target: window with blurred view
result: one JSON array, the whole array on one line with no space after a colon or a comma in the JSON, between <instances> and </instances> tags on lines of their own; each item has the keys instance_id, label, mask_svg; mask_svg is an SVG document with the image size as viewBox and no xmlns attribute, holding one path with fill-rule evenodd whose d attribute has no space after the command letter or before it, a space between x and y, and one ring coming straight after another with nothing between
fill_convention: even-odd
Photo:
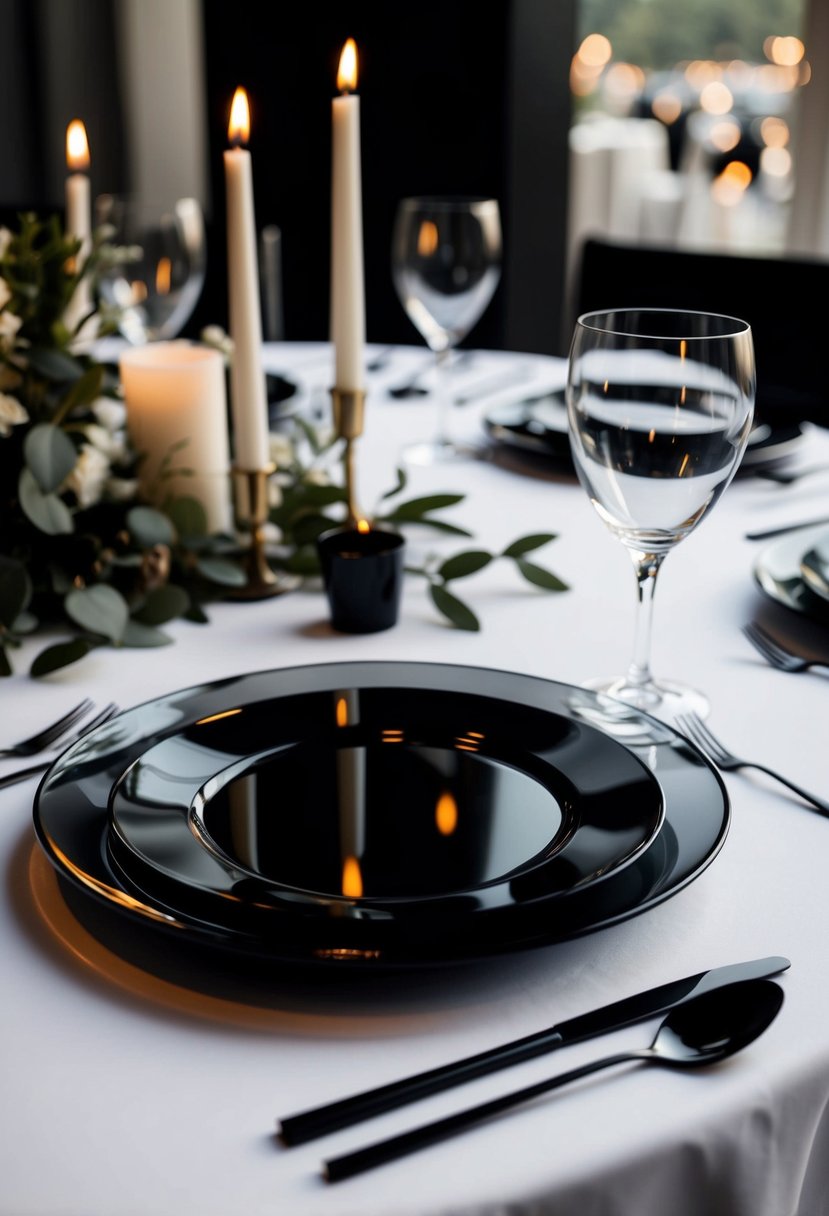
<instances>
[{"instance_id":1,"label":"window with blurred view","mask_svg":"<svg viewBox=\"0 0 829 1216\"><path fill-rule=\"evenodd\" d=\"M785 249L795 170L793 140L801 92L812 78L803 32L805 0L696 0L679 4L674 0L578 0L578 46L570 67L574 117L570 133L569 248L574 254L586 236L596 234L616 239L759 254L776 254Z\"/></svg>"}]
</instances>

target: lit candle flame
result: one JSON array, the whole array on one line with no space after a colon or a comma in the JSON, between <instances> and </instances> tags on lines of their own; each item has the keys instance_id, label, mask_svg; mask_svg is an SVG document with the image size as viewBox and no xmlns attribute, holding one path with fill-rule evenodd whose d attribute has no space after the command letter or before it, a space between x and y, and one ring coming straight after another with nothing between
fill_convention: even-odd
<instances>
[{"instance_id":1,"label":"lit candle flame","mask_svg":"<svg viewBox=\"0 0 829 1216\"><path fill-rule=\"evenodd\" d=\"M243 87L237 87L232 100L228 129L228 139L232 146L246 145L249 141L250 131L250 112L247 94Z\"/></svg>"},{"instance_id":2,"label":"lit candle flame","mask_svg":"<svg viewBox=\"0 0 829 1216\"><path fill-rule=\"evenodd\" d=\"M417 244L417 249L418 255L425 258L433 256L437 252L439 245L439 235L437 225L431 220L423 220L418 231Z\"/></svg>"},{"instance_id":3,"label":"lit candle flame","mask_svg":"<svg viewBox=\"0 0 829 1216\"><path fill-rule=\"evenodd\" d=\"M85 127L81 120L73 120L68 126L66 136L66 158L68 168L74 171L81 171L87 169L90 163L89 149Z\"/></svg>"},{"instance_id":4,"label":"lit candle flame","mask_svg":"<svg viewBox=\"0 0 829 1216\"><path fill-rule=\"evenodd\" d=\"M335 713L336 723L339 728L348 725L349 716L348 711L348 704L345 697L341 697L336 700Z\"/></svg>"},{"instance_id":5,"label":"lit candle flame","mask_svg":"<svg viewBox=\"0 0 829 1216\"><path fill-rule=\"evenodd\" d=\"M344 45L340 57L337 76L337 86L341 93L348 93L356 90L358 78L358 65L356 44L353 38L349 38Z\"/></svg>"},{"instance_id":6,"label":"lit candle flame","mask_svg":"<svg viewBox=\"0 0 829 1216\"><path fill-rule=\"evenodd\" d=\"M349 855L344 859L342 875L342 894L348 898L361 898L363 893L363 881L359 863L356 857Z\"/></svg>"},{"instance_id":7,"label":"lit candle flame","mask_svg":"<svg viewBox=\"0 0 829 1216\"><path fill-rule=\"evenodd\" d=\"M370 533L370 525L367 519L358 519L356 526L357 530L359 533L364 535Z\"/></svg>"},{"instance_id":8,"label":"lit candle flame","mask_svg":"<svg viewBox=\"0 0 829 1216\"><path fill-rule=\"evenodd\" d=\"M156 289L159 295L164 295L169 294L171 286L171 259L165 256L160 258L156 270Z\"/></svg>"}]
</instances>

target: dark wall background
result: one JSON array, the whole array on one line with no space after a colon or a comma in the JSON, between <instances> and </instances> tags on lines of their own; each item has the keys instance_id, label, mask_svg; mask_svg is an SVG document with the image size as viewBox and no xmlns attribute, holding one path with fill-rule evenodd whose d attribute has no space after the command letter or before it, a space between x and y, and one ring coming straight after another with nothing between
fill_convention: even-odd
<instances>
[{"instance_id":1,"label":"dark wall background","mask_svg":"<svg viewBox=\"0 0 829 1216\"><path fill-rule=\"evenodd\" d=\"M377 342L421 341L393 293L389 259L392 227L397 201L406 194L447 192L493 195L503 200L505 189L505 115L507 4L419 0L417 7L393 4L264 6L256 39L242 22L229 26L226 0L206 0L204 7L208 92L212 111L210 160L215 229L224 232L224 189L222 159L230 100L237 84L246 87L253 107L251 141L258 226L274 223L282 230L285 337L327 338L330 241L331 106L340 49L348 36L356 38L359 54L367 332ZM214 258L204 304L214 319L226 315L226 269ZM476 343L496 344L503 332L504 295L499 291L475 333Z\"/></svg>"},{"instance_id":2,"label":"dark wall background","mask_svg":"<svg viewBox=\"0 0 829 1216\"><path fill-rule=\"evenodd\" d=\"M570 123L569 66L575 35L575 0L418 0L417 7L373 0L270 4L255 0L202 0L207 106L209 185L207 282L185 335L197 336L204 323L227 324L223 158L230 101L237 84L246 87L252 104L252 150L257 225L281 228L285 338L300 340L327 339L329 310L331 107L340 49L348 36L356 38L360 59L360 78L367 334L372 342L421 342L393 292L389 262L392 226L398 199L413 193L484 194L499 198L505 242L503 274L496 296L466 344L560 353L567 201L567 135ZM83 113L93 149L92 192L130 190L130 159L115 34L120 0L0 0L0 67L8 106L0 137L5 172L0 183L0 222L22 206L58 212L63 206L64 136L68 119ZM174 57L146 70L176 71Z\"/></svg>"}]
</instances>

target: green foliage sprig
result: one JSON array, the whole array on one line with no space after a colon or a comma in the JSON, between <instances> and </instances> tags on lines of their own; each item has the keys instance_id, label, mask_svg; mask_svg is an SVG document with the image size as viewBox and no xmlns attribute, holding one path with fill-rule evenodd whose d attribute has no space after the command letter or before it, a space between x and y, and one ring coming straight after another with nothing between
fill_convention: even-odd
<instances>
[{"instance_id":1,"label":"green foliage sprig","mask_svg":"<svg viewBox=\"0 0 829 1216\"><path fill-rule=\"evenodd\" d=\"M118 318L97 308L71 328L66 323L67 309L79 282L115 258L104 231L95 234L90 254L80 262L80 243L65 236L57 220L23 214L17 232L0 229L0 675L12 674L12 655L27 637L47 629L69 633L37 654L29 672L38 677L75 662L97 647L161 647L174 640L162 627L178 617L205 625L209 603L244 585L246 576L237 537L208 533L204 508L194 497L163 495L164 480L185 473L186 450L176 445L161 466L161 505L150 506L140 500L137 475L139 456L130 448L117 369L93 358L88 338L111 332ZM308 580L320 577L316 540L324 532L342 524L347 494L337 478L339 449L336 437L298 417L288 421L289 433L271 435L276 472L271 481L269 560L274 567ZM543 591L565 591L566 584L525 556L555 537L546 533L522 537L497 554L477 547L446 558L431 557L408 573L427 579L433 605L455 628L479 630L477 615L448 588L499 558L511 559L524 579ZM464 495L446 493L405 499L406 475L397 469L396 482L382 498L374 521L398 528L423 527L443 535L469 537L470 532L440 515L463 501Z\"/></svg>"}]
</instances>

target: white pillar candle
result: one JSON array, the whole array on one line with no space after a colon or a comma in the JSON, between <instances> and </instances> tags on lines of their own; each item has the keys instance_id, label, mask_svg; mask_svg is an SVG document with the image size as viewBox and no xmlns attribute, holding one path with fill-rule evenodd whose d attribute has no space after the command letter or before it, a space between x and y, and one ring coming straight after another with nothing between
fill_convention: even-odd
<instances>
[{"instance_id":1,"label":"white pillar candle","mask_svg":"<svg viewBox=\"0 0 829 1216\"><path fill-rule=\"evenodd\" d=\"M269 463L269 437L266 384L262 361L261 315L251 157L246 147L234 146L224 152L227 214L228 279L229 283L229 327L234 346L231 370L231 393L234 463L240 470L264 469ZM249 136L249 111L247 97L243 89L237 89L232 103L228 135L232 143L245 143Z\"/></svg>"},{"instance_id":2,"label":"white pillar candle","mask_svg":"<svg viewBox=\"0 0 829 1216\"><path fill-rule=\"evenodd\" d=\"M120 357L120 371L127 411L127 427L134 450L140 456L139 475L142 497L156 505L162 505L166 498L184 496L197 499L205 509L209 532L229 532L231 527L227 410L224 362L220 352L183 341L155 342L124 352Z\"/></svg>"},{"instance_id":3,"label":"white pillar candle","mask_svg":"<svg viewBox=\"0 0 829 1216\"><path fill-rule=\"evenodd\" d=\"M335 351L335 387L341 390L361 390L364 386L365 315L361 186L360 121L359 97L352 92L357 83L356 45L350 38L341 53L337 82L342 94L332 100L331 330Z\"/></svg>"},{"instance_id":4,"label":"white pillar candle","mask_svg":"<svg viewBox=\"0 0 829 1216\"><path fill-rule=\"evenodd\" d=\"M91 251L91 200L90 179L85 172L90 162L88 143L84 124L79 120L73 120L68 126L66 136L66 151L67 167L71 170L65 182L65 231L67 236L78 240L82 243L76 259L79 267L85 260ZM64 322L70 331L74 331L80 321L89 314L93 306L93 299L90 281L87 275L80 281L64 313Z\"/></svg>"}]
</instances>

